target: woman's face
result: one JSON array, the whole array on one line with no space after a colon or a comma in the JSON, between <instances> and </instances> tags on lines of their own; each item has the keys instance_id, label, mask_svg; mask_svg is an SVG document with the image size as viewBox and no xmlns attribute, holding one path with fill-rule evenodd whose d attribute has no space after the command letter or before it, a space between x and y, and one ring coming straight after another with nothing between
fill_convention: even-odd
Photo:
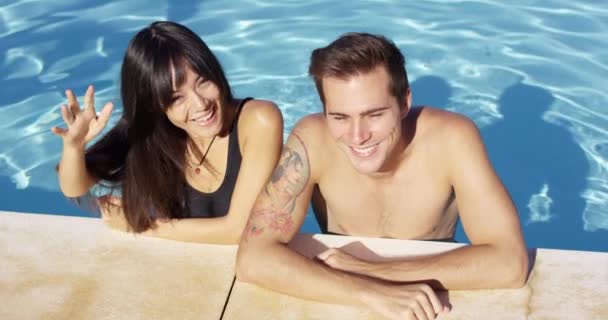
<instances>
[{"instance_id":1,"label":"woman's face","mask_svg":"<svg viewBox=\"0 0 608 320\"><path fill-rule=\"evenodd\" d=\"M176 126L184 130L193 139L205 139L210 138L218 134L222 130L223 116L219 88L209 80L204 78L188 68L186 74L186 80L179 88L175 86L175 76L173 76L173 101L166 111L167 118Z\"/></svg>"}]
</instances>

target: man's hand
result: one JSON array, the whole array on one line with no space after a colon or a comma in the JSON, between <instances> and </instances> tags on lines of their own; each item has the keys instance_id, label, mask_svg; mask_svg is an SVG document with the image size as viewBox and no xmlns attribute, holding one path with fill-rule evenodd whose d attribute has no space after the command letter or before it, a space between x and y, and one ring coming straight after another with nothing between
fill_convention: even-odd
<instances>
[{"instance_id":1,"label":"man's hand","mask_svg":"<svg viewBox=\"0 0 608 320\"><path fill-rule=\"evenodd\" d=\"M373 276L373 268L374 264L370 262L359 259L340 250L336 248L331 248L317 255L317 258L327 265L334 269L354 273L365 275Z\"/></svg>"},{"instance_id":2,"label":"man's hand","mask_svg":"<svg viewBox=\"0 0 608 320\"><path fill-rule=\"evenodd\" d=\"M431 287L425 284L397 285L393 284L379 283L377 287L370 289L364 300L370 308L390 319L435 319L436 315L440 313L445 313L449 311L449 307L443 305ZM374 262L370 262L359 259L336 248L330 248L317 256L317 258L333 269L374 277Z\"/></svg>"},{"instance_id":3,"label":"man's hand","mask_svg":"<svg viewBox=\"0 0 608 320\"><path fill-rule=\"evenodd\" d=\"M436 319L436 316L441 313L448 313L450 309L442 304L431 287L425 284L400 285L390 284L380 284L364 292L364 301L369 308L391 320L401 320L405 319L418 320L427 320Z\"/></svg>"}]
</instances>

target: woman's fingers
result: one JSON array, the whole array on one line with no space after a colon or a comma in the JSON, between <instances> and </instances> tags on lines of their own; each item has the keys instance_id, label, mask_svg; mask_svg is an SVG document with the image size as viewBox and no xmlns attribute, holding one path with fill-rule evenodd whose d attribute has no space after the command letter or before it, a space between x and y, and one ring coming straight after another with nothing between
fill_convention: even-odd
<instances>
[{"instance_id":1,"label":"woman's fingers","mask_svg":"<svg viewBox=\"0 0 608 320\"><path fill-rule=\"evenodd\" d=\"M99 123L102 128L105 127L110 118L111 114L113 110L113 102L109 102L105 104L97 118L98 123Z\"/></svg>"},{"instance_id":2,"label":"woman's fingers","mask_svg":"<svg viewBox=\"0 0 608 320\"><path fill-rule=\"evenodd\" d=\"M51 132L58 136L63 137L67 134L68 130L67 129L55 126L51 128Z\"/></svg>"},{"instance_id":3,"label":"woman's fingers","mask_svg":"<svg viewBox=\"0 0 608 320\"><path fill-rule=\"evenodd\" d=\"M89 136L87 137L87 141L91 140L103 130L107 124L110 118L113 108L113 103L109 102L103 107L103 109L102 110L97 117L96 120L91 121L95 121L95 125L90 132Z\"/></svg>"},{"instance_id":4,"label":"woman's fingers","mask_svg":"<svg viewBox=\"0 0 608 320\"><path fill-rule=\"evenodd\" d=\"M73 117L76 117L80 112L80 107L77 100L75 95L74 95L73 91L69 89L65 91L68 102L68 106L69 110Z\"/></svg>"},{"instance_id":5,"label":"woman's fingers","mask_svg":"<svg viewBox=\"0 0 608 320\"><path fill-rule=\"evenodd\" d=\"M64 121L67 125L69 125L74 122L74 118L70 111L66 105L62 105L60 108L61 115Z\"/></svg>"},{"instance_id":6,"label":"woman's fingers","mask_svg":"<svg viewBox=\"0 0 608 320\"><path fill-rule=\"evenodd\" d=\"M84 111L90 113L95 114L94 99L94 87L91 85L89 85L86 91L84 98Z\"/></svg>"}]
</instances>

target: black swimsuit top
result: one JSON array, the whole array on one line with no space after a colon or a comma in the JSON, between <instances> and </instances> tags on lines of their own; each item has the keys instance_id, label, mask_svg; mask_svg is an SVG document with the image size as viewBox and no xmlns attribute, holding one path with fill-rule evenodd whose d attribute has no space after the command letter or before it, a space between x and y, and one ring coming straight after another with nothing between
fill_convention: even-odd
<instances>
[{"instance_id":1,"label":"black swimsuit top","mask_svg":"<svg viewBox=\"0 0 608 320\"><path fill-rule=\"evenodd\" d=\"M237 113L230 129L228 147L226 172L223 180L220 186L215 192L209 193L204 193L197 190L188 184L186 184L186 200L188 204L189 211L186 217L191 218L208 218L225 216L228 212L232 196L241 164L242 156L240 150L238 135L238 120L240 113L246 102L253 99L249 97L242 100L237 107Z\"/></svg>"}]
</instances>

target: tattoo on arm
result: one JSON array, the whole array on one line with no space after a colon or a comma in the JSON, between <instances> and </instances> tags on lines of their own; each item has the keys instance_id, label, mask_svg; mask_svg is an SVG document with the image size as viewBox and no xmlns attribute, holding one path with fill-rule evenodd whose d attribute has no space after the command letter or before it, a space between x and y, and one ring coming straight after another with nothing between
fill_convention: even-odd
<instances>
[{"instance_id":1,"label":"tattoo on arm","mask_svg":"<svg viewBox=\"0 0 608 320\"><path fill-rule=\"evenodd\" d=\"M310 168L308 156L305 146L298 134L292 133L293 139L289 140L284 149L279 162L272 175L270 180L258 198L250 216L243 236L245 240L261 234L267 230L274 232L279 232L283 235L287 235L292 231L293 223L292 214L295 207L297 197L304 191L310 177Z\"/></svg>"}]
</instances>

